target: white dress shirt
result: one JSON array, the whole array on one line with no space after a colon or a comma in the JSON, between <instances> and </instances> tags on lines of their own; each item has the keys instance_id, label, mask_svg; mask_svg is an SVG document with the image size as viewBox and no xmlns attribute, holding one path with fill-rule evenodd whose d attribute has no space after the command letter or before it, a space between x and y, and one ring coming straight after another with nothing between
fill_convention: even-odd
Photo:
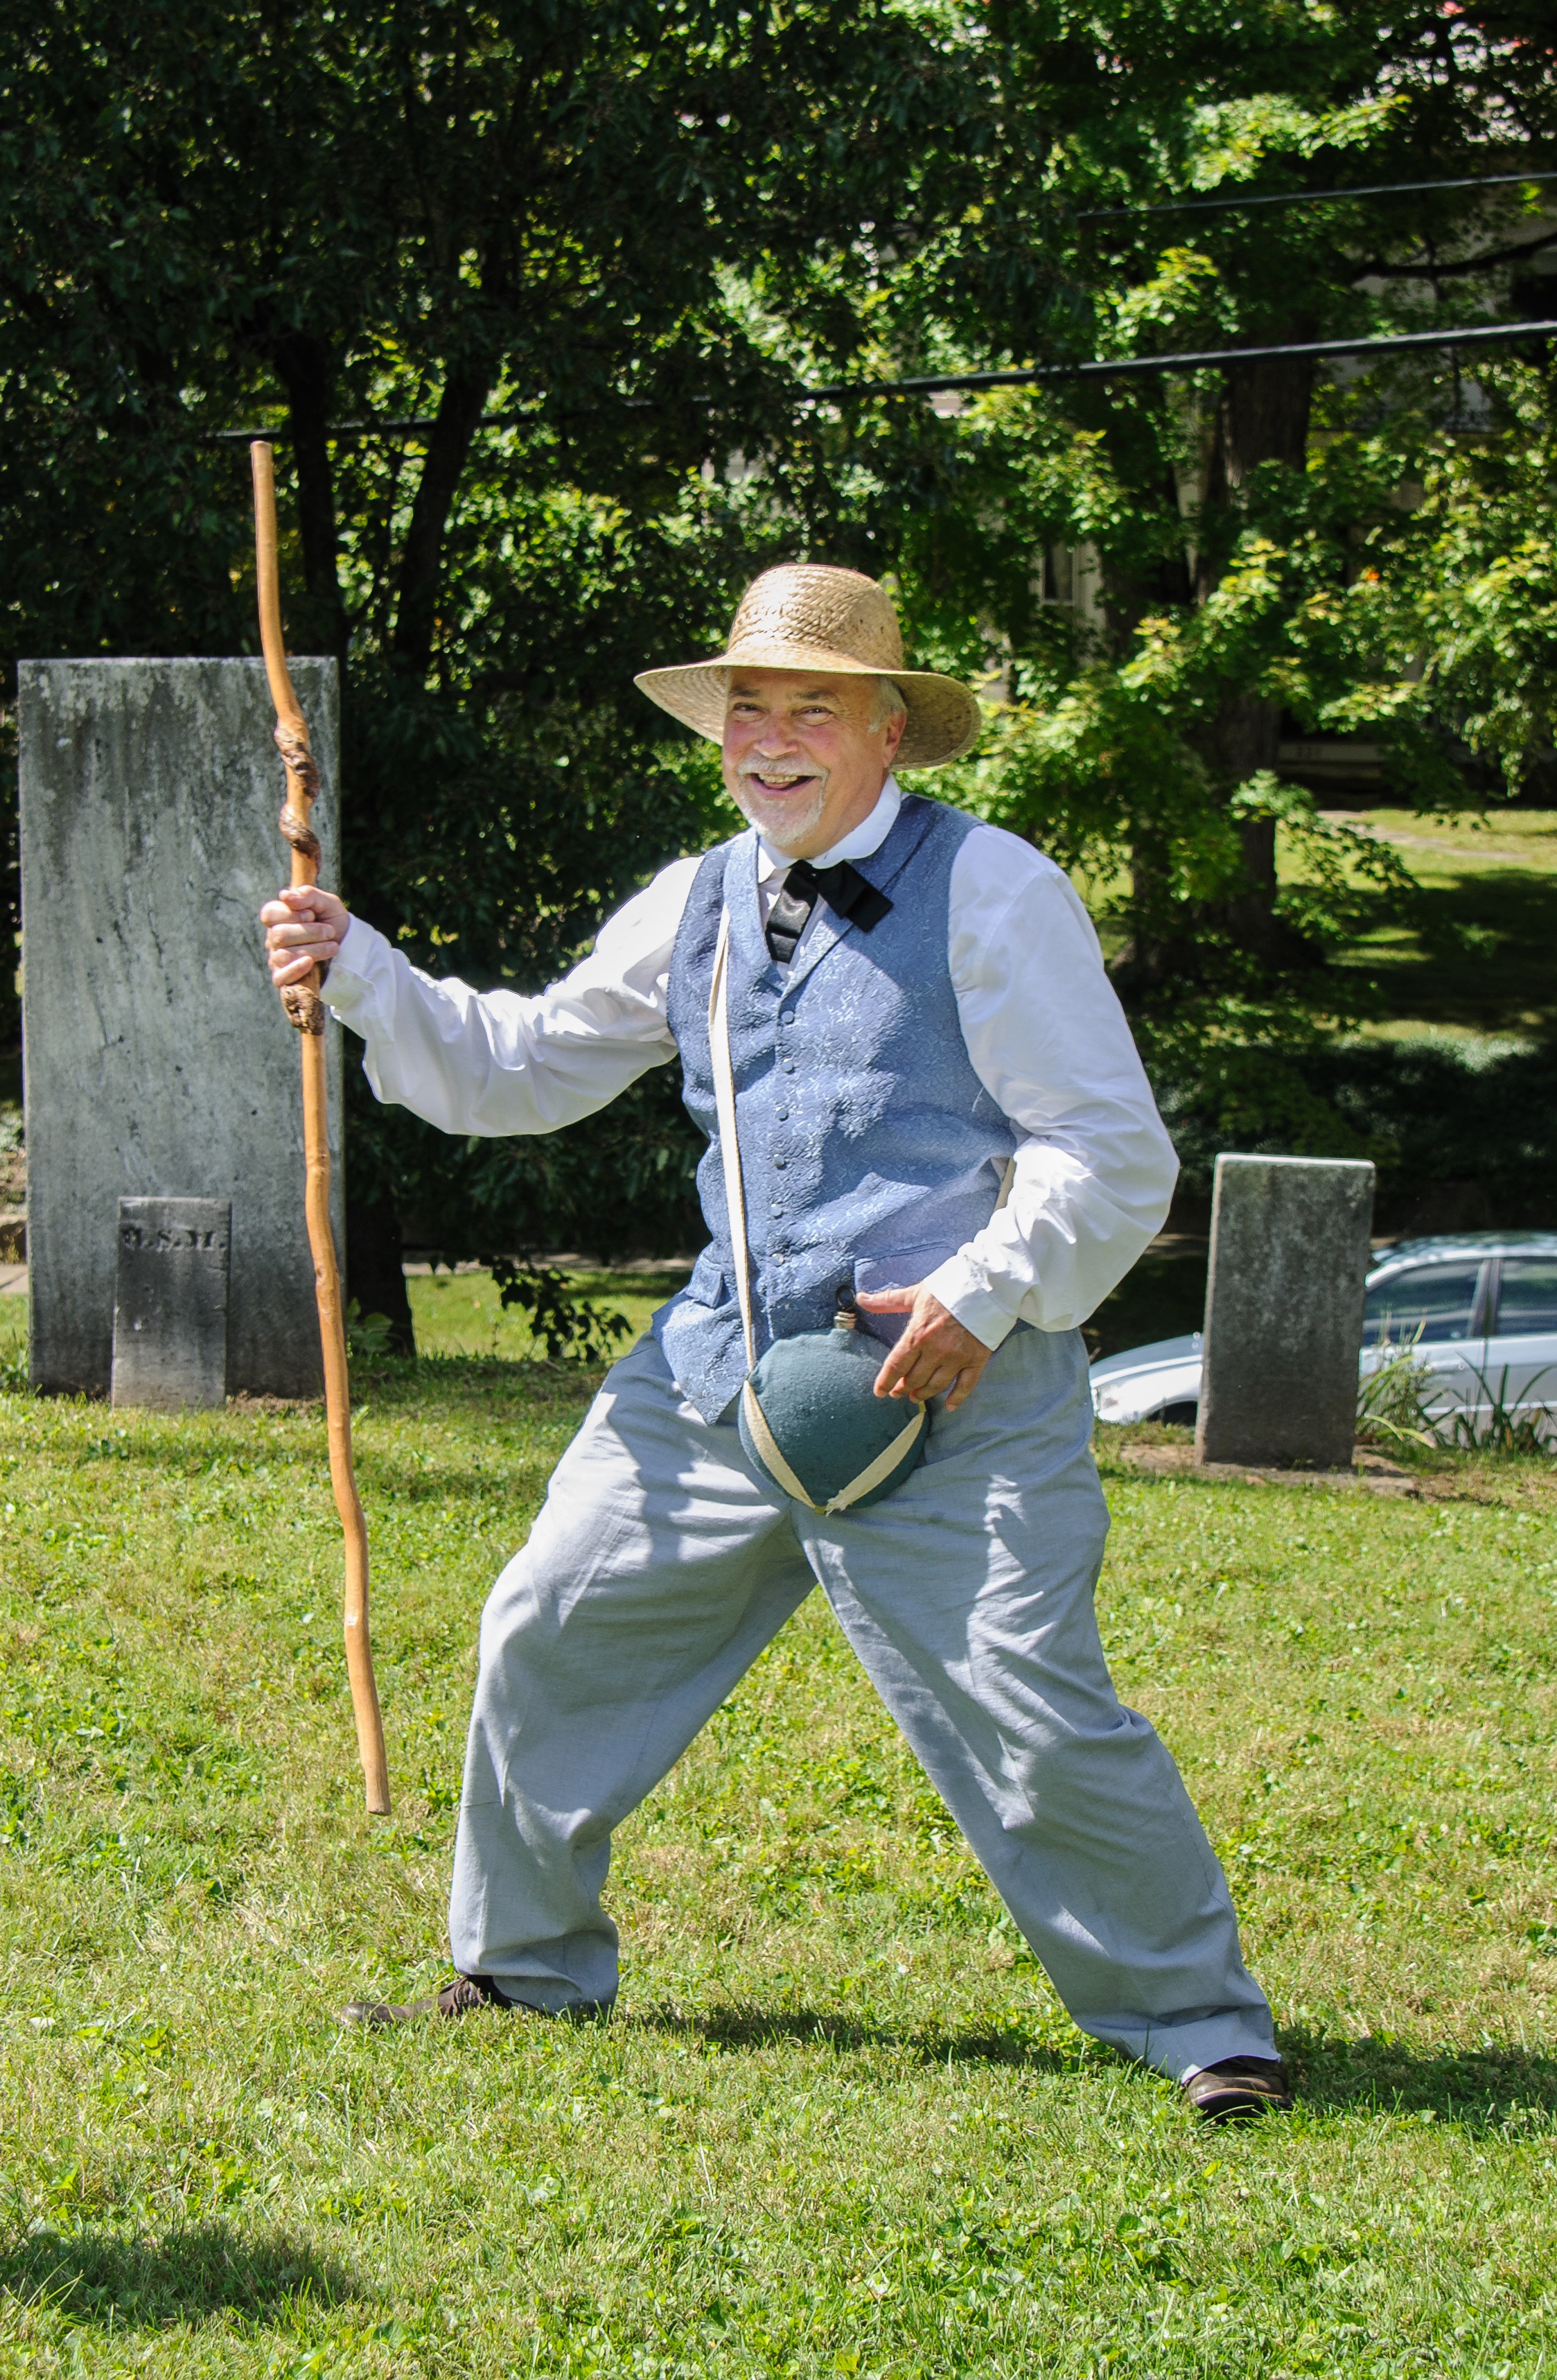
<instances>
[{"instance_id":1,"label":"white dress shirt","mask_svg":"<svg viewBox=\"0 0 1557 2380\"><path fill-rule=\"evenodd\" d=\"M968 1058L984 1087L1021 1135L1008 1204L928 1281L934 1295L990 1349L1020 1320L1052 1331L1078 1326L1127 1271L1164 1222L1177 1166L1084 906L1062 869L1015 835L979 822L960 844L950 876L947 956ZM327 979L326 1002L368 1044L364 1066L373 1091L453 1134L499 1136L549 1132L599 1111L643 1074L678 1055L666 1021L671 951L701 855L673 862L601 926L593 953L540 995L487 992L418 971L377 930L354 917ZM868 858L894 825L903 796L890 776L870 817L812 864ZM755 862L765 920L790 859L759 840Z\"/></svg>"}]
</instances>

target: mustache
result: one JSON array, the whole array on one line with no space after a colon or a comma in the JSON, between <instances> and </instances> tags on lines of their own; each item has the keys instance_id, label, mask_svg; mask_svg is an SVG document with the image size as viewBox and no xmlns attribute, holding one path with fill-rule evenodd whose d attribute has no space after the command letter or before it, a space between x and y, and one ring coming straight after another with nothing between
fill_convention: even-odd
<instances>
[{"instance_id":1,"label":"mustache","mask_svg":"<svg viewBox=\"0 0 1557 2380\"><path fill-rule=\"evenodd\" d=\"M767 764L755 761L740 763L736 772L742 782L764 777L782 783L796 783L805 780L815 780L825 783L829 771L815 765L793 767L781 763Z\"/></svg>"}]
</instances>

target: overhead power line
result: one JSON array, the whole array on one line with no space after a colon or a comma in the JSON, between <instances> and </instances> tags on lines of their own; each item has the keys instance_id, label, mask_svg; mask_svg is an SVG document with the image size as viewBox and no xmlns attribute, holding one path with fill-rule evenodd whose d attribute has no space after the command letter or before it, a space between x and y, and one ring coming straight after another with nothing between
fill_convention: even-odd
<instances>
[{"instance_id":1,"label":"overhead power line","mask_svg":"<svg viewBox=\"0 0 1557 2380\"><path fill-rule=\"evenodd\" d=\"M1065 362L1007 370L914 376L895 381L851 382L797 392L796 403L803 405L895 395L914 395L1032 385L1054 380L1096 380L1156 373L1185 372L1257 360L1354 356L1387 357L1403 352L1492 345L1557 335L1557 320L1542 320L1378 337L1325 340ZM437 417L368 417L326 424L329 436L390 436L430 431ZM286 426L266 426L203 432L205 443L285 441L292 435ZM509 426L543 418L534 411L483 415L480 426ZM647 399L622 400L632 409L649 409ZM700 395L689 401L704 407L713 399Z\"/></svg>"},{"instance_id":2,"label":"overhead power line","mask_svg":"<svg viewBox=\"0 0 1557 2380\"><path fill-rule=\"evenodd\" d=\"M1327 340L1080 361L982 372L917 376L894 382L855 382L805 392L809 402L831 402L851 397L924 394L1028 385L1056 379L1094 380L1157 372L1184 372L1231 364L1281 358L1310 358L1336 356L1387 356L1412 350L1478 346L1557 334L1557 319L1370 338Z\"/></svg>"},{"instance_id":3,"label":"overhead power line","mask_svg":"<svg viewBox=\"0 0 1557 2380\"><path fill-rule=\"evenodd\" d=\"M437 416L408 417L369 416L325 423L328 437L398 435L429 431L437 426ZM225 430L205 433L201 443L270 441L285 441L292 433L287 426ZM477 427L513 426L536 417L528 413L511 411L479 416ZM623 400L630 407L639 401Z\"/></svg>"},{"instance_id":4,"label":"overhead power line","mask_svg":"<svg viewBox=\"0 0 1557 2380\"><path fill-rule=\"evenodd\" d=\"M1116 220L1191 212L1297 206L1327 201L1466 188L1484 188L1557 181L1556 169L1530 169L1512 174L1331 188L1318 191L1302 190L1177 199L1141 206L1079 210L1072 217L1077 222Z\"/></svg>"}]
</instances>

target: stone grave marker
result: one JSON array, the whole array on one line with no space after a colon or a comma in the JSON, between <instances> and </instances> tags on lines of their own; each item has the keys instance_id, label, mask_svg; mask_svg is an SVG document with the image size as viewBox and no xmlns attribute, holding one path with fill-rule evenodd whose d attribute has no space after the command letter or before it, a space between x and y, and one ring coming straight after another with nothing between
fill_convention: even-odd
<instances>
[{"instance_id":1,"label":"stone grave marker","mask_svg":"<svg viewBox=\"0 0 1557 2380\"><path fill-rule=\"evenodd\" d=\"M1216 1159L1196 1451L1199 1461L1341 1468L1352 1463L1375 1169L1370 1162L1224 1154Z\"/></svg>"},{"instance_id":2,"label":"stone grave marker","mask_svg":"<svg viewBox=\"0 0 1557 2380\"><path fill-rule=\"evenodd\" d=\"M220 1408L225 1401L231 1203L211 1198L126 1198L118 1200L116 1281L110 1399L115 1405L175 1410Z\"/></svg>"},{"instance_id":3,"label":"stone grave marker","mask_svg":"<svg viewBox=\"0 0 1557 2380\"><path fill-rule=\"evenodd\" d=\"M18 672L23 904L24 1034L32 1379L43 1390L107 1395L114 1367L120 1199L211 1199L231 1207L226 1339L226 1390L295 1397L319 1394L322 1372L312 1271L303 1218L304 1160L297 1039L267 978L257 910L289 876L289 855L276 829L284 786L263 663L258 659L23 662ZM322 880L337 883L338 698L334 662L303 659L291 663L322 780L312 820L323 844ZM344 1259L340 1031L329 1021L332 1204L338 1249Z\"/></svg>"}]
</instances>

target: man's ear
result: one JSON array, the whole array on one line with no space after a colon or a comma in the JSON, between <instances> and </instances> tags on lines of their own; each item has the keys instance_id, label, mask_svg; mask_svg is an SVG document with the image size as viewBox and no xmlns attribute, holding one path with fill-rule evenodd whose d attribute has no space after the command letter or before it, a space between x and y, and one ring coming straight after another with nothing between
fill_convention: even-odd
<instances>
[{"instance_id":1,"label":"man's ear","mask_svg":"<svg viewBox=\"0 0 1557 2380\"><path fill-rule=\"evenodd\" d=\"M894 761L907 726L907 710L895 713L885 724L885 755L889 771Z\"/></svg>"}]
</instances>

